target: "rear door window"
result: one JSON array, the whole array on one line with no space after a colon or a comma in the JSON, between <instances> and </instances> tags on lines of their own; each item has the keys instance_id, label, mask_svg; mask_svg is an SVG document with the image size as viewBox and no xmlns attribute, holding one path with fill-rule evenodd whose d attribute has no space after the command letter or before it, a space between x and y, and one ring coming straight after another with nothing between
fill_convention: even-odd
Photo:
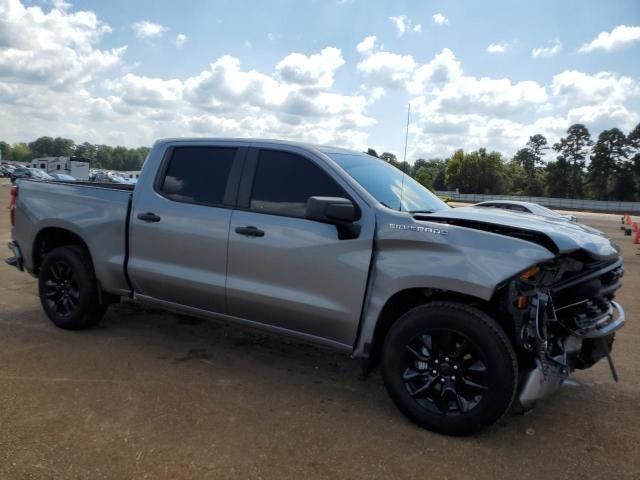
<instances>
[{"instance_id":1,"label":"rear door window","mask_svg":"<svg viewBox=\"0 0 640 480\"><path fill-rule=\"evenodd\" d=\"M159 190L166 197L175 201L193 203L214 206L222 206L229 176L237 150L237 148L209 147L176 147L173 151Z\"/></svg>"}]
</instances>

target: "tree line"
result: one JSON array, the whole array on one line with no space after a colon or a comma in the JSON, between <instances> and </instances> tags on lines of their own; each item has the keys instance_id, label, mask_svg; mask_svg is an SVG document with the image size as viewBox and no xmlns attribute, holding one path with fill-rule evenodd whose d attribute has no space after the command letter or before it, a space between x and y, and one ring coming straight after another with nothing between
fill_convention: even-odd
<instances>
[{"instance_id":1,"label":"tree line","mask_svg":"<svg viewBox=\"0 0 640 480\"><path fill-rule=\"evenodd\" d=\"M564 137L551 146L541 133L529 137L529 141L509 159L494 150L490 152L483 148L470 152L458 150L448 159L417 159L412 166L407 162L399 162L394 154L386 152L378 156L409 175L431 190L458 190L462 193L499 194L624 201L640 201L640 123L626 136L618 127L601 132L596 141L592 140L589 130L582 124L574 124L568 128Z\"/></svg>"},{"instance_id":2,"label":"tree line","mask_svg":"<svg viewBox=\"0 0 640 480\"><path fill-rule=\"evenodd\" d=\"M146 147L130 148L119 146L113 147L108 145L94 144L87 142L76 144L73 140L59 137L56 138L45 136L28 143L16 143L12 145L0 140L0 150L3 161L28 162L33 159L50 156L55 157L62 156L83 158L90 160L92 168L111 170L128 171L139 170L150 149Z\"/></svg>"},{"instance_id":3,"label":"tree line","mask_svg":"<svg viewBox=\"0 0 640 480\"><path fill-rule=\"evenodd\" d=\"M411 176L428 188L434 190L458 190L462 193L501 194L628 201L640 200L640 123L626 136L618 127L602 131L594 142L589 131L583 124L573 124L556 144L550 145L542 134L535 134L510 160L498 152L482 148L469 152L457 150L447 159L417 159L413 165L405 161L400 162L393 153L384 152L379 157ZM29 143L8 143L0 141L2 160L21 162L47 156L74 156L89 159L93 168L112 170L139 170L149 151L148 147L129 148L121 146L114 147L86 142L79 144L70 139L44 136ZM371 148L368 152L378 156Z\"/></svg>"}]
</instances>

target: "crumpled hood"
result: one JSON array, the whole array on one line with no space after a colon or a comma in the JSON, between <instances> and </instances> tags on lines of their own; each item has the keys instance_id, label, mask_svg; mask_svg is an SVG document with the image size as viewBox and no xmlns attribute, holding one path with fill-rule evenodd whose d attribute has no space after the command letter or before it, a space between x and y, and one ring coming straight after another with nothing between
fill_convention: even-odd
<instances>
[{"instance_id":1,"label":"crumpled hood","mask_svg":"<svg viewBox=\"0 0 640 480\"><path fill-rule=\"evenodd\" d=\"M466 226L473 228L472 222L497 225L503 227L512 227L517 229L538 232L544 234L557 246L559 253L567 253L581 249L586 250L598 259L613 258L619 256L618 250L613 242L607 237L596 230L586 226L560 219L555 219L528 214L511 212L495 208L461 207L441 210L429 215L420 215L420 219L435 218L445 220L449 219L470 222Z\"/></svg>"}]
</instances>

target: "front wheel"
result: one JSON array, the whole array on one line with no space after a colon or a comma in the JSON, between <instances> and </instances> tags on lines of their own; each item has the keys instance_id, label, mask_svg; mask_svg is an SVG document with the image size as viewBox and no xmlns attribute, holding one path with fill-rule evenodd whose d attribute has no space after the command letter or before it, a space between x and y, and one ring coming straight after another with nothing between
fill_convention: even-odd
<instances>
[{"instance_id":1,"label":"front wheel","mask_svg":"<svg viewBox=\"0 0 640 480\"><path fill-rule=\"evenodd\" d=\"M88 328L100 322L106 310L106 306L99 303L98 286L90 257L86 250L79 246L68 246L54 249L46 255L40 269L39 276L39 295L42 306L49 319L57 326L66 329L75 330Z\"/></svg>"},{"instance_id":2,"label":"front wheel","mask_svg":"<svg viewBox=\"0 0 640 480\"><path fill-rule=\"evenodd\" d=\"M465 305L451 302L435 302L414 308L397 320L386 337L382 353L382 372L385 384L393 401L406 416L419 426L435 432L458 436L476 433L499 420L508 410L516 394L518 369L516 356L510 341L497 323L481 311Z\"/></svg>"}]
</instances>

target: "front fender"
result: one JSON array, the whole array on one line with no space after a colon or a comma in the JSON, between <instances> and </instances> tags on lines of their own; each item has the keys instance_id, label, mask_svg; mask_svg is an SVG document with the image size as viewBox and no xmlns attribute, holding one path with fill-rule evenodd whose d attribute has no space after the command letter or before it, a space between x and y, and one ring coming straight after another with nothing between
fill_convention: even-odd
<instances>
[{"instance_id":1,"label":"front fender","mask_svg":"<svg viewBox=\"0 0 640 480\"><path fill-rule=\"evenodd\" d=\"M376 247L359 336L354 347L354 357L366 357L369 345L373 344L376 325L383 307L392 296L401 291L414 288L435 289L459 293L486 301L491 299L497 287L510 278L534 265L554 258L555 254L540 245L520 239L484 231L432 222L418 221L406 217L396 218L390 216L384 223L379 222L376 240Z\"/></svg>"}]
</instances>

